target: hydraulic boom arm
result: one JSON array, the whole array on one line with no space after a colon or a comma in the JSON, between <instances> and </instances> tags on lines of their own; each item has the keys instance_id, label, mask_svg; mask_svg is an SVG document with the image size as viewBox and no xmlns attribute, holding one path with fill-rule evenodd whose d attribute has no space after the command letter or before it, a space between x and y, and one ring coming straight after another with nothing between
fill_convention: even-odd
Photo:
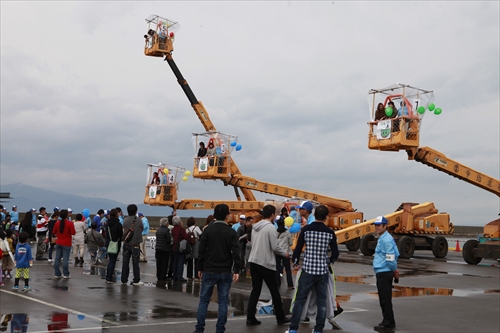
<instances>
[{"instance_id":1,"label":"hydraulic boom arm","mask_svg":"<svg viewBox=\"0 0 500 333\"><path fill-rule=\"evenodd\" d=\"M342 211L353 212L354 210L350 201L333 198L316 194L311 192L303 191L270 183L258 181L249 177L243 176L233 159L230 159L229 163L230 177L223 179L224 185L231 185L236 188L240 188L244 196L247 201L257 201L251 190L255 190L266 193L287 197L297 197L318 202L326 205L332 208L335 212ZM165 60L169 65L182 89L186 95L194 110L206 131L217 131L211 120L207 111L203 105L196 97L174 61L170 52L165 55Z\"/></svg>"},{"instance_id":2,"label":"hydraulic boom arm","mask_svg":"<svg viewBox=\"0 0 500 333\"><path fill-rule=\"evenodd\" d=\"M428 147L418 147L407 150L409 160L414 160L441 171L478 187L500 196L500 181L494 178L479 172L467 166L449 158L442 153Z\"/></svg>"},{"instance_id":3,"label":"hydraulic boom arm","mask_svg":"<svg viewBox=\"0 0 500 333\"><path fill-rule=\"evenodd\" d=\"M180 71L174 61L170 52L165 55L165 60L169 65L177 79L180 85L187 97L206 131L216 131L215 127L210 118L205 108L201 102L196 99L196 97L187 82L183 77ZM242 188L242 192L244 196L247 201L256 201L254 194L250 190ZM239 174L241 173L235 162L231 158L229 168L231 174Z\"/></svg>"},{"instance_id":4,"label":"hydraulic boom arm","mask_svg":"<svg viewBox=\"0 0 500 333\"><path fill-rule=\"evenodd\" d=\"M292 188L266 182L262 182L253 178L247 177L240 174L232 176L228 184L244 189L249 189L285 197L295 197L307 200L312 200L328 206L337 212L341 211L352 212L356 211L352 208L352 204L349 200L339 199L322 195L315 193Z\"/></svg>"}]
</instances>

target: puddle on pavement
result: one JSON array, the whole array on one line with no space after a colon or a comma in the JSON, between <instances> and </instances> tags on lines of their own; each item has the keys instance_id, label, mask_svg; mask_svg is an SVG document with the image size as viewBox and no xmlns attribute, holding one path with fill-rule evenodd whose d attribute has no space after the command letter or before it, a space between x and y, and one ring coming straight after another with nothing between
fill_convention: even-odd
<instances>
[{"instance_id":1,"label":"puddle on pavement","mask_svg":"<svg viewBox=\"0 0 500 333\"><path fill-rule=\"evenodd\" d=\"M427 296L453 296L454 290L447 288L430 288L412 287L408 287L394 286L392 294L393 297L404 297Z\"/></svg>"},{"instance_id":2,"label":"puddle on pavement","mask_svg":"<svg viewBox=\"0 0 500 333\"><path fill-rule=\"evenodd\" d=\"M484 293L500 293L500 289L493 289L491 290L485 290Z\"/></svg>"},{"instance_id":3,"label":"puddle on pavement","mask_svg":"<svg viewBox=\"0 0 500 333\"><path fill-rule=\"evenodd\" d=\"M31 316L25 313L4 314L0 314L0 332L4 331L15 332L44 331L59 331L72 328L79 329L89 326L89 320L82 314L72 314L57 312L52 312L46 316L38 317Z\"/></svg>"},{"instance_id":4,"label":"puddle on pavement","mask_svg":"<svg viewBox=\"0 0 500 333\"><path fill-rule=\"evenodd\" d=\"M96 275L102 277L100 278L105 278L106 274L106 267L100 266L91 266L89 265L84 267L85 272L84 272L81 274L88 275Z\"/></svg>"},{"instance_id":5,"label":"puddle on pavement","mask_svg":"<svg viewBox=\"0 0 500 333\"><path fill-rule=\"evenodd\" d=\"M374 277L373 275L369 275L351 276L343 276L335 275L335 278L337 282L341 282L359 284L370 284L366 282L365 283L364 279Z\"/></svg>"},{"instance_id":6,"label":"puddle on pavement","mask_svg":"<svg viewBox=\"0 0 500 333\"><path fill-rule=\"evenodd\" d=\"M69 287L64 285L54 285L53 288L54 289L56 290L67 291L69 290Z\"/></svg>"},{"instance_id":7,"label":"puddle on pavement","mask_svg":"<svg viewBox=\"0 0 500 333\"><path fill-rule=\"evenodd\" d=\"M467 297L471 295L500 293L500 289L484 290L465 290L445 288L436 288L414 287L408 287L393 285L392 297L396 298L399 297L408 297L431 296L444 296ZM338 302L342 303L351 302L357 302L375 298L377 297L377 292L371 292L369 293L347 294L338 294L336 298Z\"/></svg>"}]
</instances>

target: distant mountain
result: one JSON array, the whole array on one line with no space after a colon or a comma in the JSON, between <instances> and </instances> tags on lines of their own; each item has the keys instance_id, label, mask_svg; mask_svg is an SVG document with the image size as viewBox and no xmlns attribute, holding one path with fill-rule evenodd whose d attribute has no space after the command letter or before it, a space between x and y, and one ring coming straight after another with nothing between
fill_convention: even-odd
<instances>
[{"instance_id":1,"label":"distant mountain","mask_svg":"<svg viewBox=\"0 0 500 333\"><path fill-rule=\"evenodd\" d=\"M126 208L123 203L113 200L101 198L87 198L79 195L58 193L22 184L23 183L16 183L1 186L2 192L10 192L10 196L14 199L9 200L9 203L3 202L4 206L10 210L13 205L18 205L18 212L25 212L34 207L38 210L41 206L46 207L50 213L56 205L62 209L70 207L76 213L88 207L92 213L96 213L99 208L105 209L118 207Z\"/></svg>"},{"instance_id":2,"label":"distant mountain","mask_svg":"<svg viewBox=\"0 0 500 333\"><path fill-rule=\"evenodd\" d=\"M19 183L14 184L0 185L1 192L10 192L11 199L3 201L2 204L9 212L14 204L18 206L18 212L23 213L32 208L38 209L43 206L47 208L48 212L52 212L53 208L57 206L61 208L72 208L75 214L81 212L84 208L88 208L93 215L100 209L111 209L120 206L126 215L126 204L113 200L102 198L90 198L72 194L67 194L59 193L30 186ZM167 207L150 206L143 204L138 204L138 210L146 216L167 216L171 214L173 208ZM192 216L197 217L207 217L212 211L198 210L196 211L179 211L178 215L184 217Z\"/></svg>"}]
</instances>

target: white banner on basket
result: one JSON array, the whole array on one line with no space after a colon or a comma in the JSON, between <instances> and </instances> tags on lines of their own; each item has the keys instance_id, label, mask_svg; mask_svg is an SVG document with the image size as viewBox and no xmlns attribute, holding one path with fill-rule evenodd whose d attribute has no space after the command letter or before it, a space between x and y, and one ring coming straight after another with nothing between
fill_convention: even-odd
<instances>
[{"instance_id":1,"label":"white banner on basket","mask_svg":"<svg viewBox=\"0 0 500 333\"><path fill-rule=\"evenodd\" d=\"M377 138L378 140L385 139L389 139L391 136L392 121L390 120L380 120L377 125L376 132Z\"/></svg>"},{"instance_id":2,"label":"white banner on basket","mask_svg":"<svg viewBox=\"0 0 500 333\"><path fill-rule=\"evenodd\" d=\"M199 172L206 172L208 169L208 157L204 157L206 158L200 158L198 168L199 168Z\"/></svg>"},{"instance_id":3,"label":"white banner on basket","mask_svg":"<svg viewBox=\"0 0 500 333\"><path fill-rule=\"evenodd\" d=\"M156 197L157 190L157 186L151 186L149 189L149 198L151 199L155 199Z\"/></svg>"}]
</instances>

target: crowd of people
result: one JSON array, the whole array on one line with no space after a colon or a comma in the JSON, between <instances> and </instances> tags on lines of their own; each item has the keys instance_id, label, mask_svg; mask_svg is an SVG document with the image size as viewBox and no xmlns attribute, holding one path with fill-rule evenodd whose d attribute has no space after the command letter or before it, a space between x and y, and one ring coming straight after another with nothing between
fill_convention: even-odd
<instances>
[{"instance_id":1,"label":"crowd of people","mask_svg":"<svg viewBox=\"0 0 500 333\"><path fill-rule=\"evenodd\" d=\"M324 204L314 207L311 202L305 201L299 206L282 209L278 216L274 205L265 205L260 213L262 219L255 223L252 216L240 215L239 223L228 225L230 213L228 205L220 204L214 208L214 214L207 217L203 227L197 227L195 218L189 218L185 229L180 217L173 214L160 220L154 247L156 263L156 276L159 284L171 280L181 284L190 279L196 279L201 282L200 298L195 329L194 333L204 332L208 306L215 286L218 294L218 317L216 325L216 332L224 332L228 314L229 292L232 284L238 281L241 275L250 275L252 283L252 290L248 301L246 326L261 325L256 316L258 302L264 282L267 286L272 296L273 313L279 326L289 323L288 333L296 333L300 322L309 322L309 315L317 315L313 333L322 333L326 319L334 325L334 318L343 311L335 299L333 266L339 255L335 232L325 224L329 210ZM30 268L35 260L49 260L54 262L54 278L70 279L69 258L73 252L75 266L84 264L85 245L93 264L102 264L104 259L108 259L105 283L118 283L115 268L120 252L122 261L120 283L128 284L132 260L132 286L142 286L139 263L147 261L145 242L149 233L149 222L133 203L127 207L127 216L118 208L107 210L99 210L93 219L83 212L76 215L74 221L70 210L56 207L49 218L44 206L40 208L33 225L34 208L27 212L20 223L14 214L6 214L2 205L0 212L0 240L2 260L2 279L12 279L12 269L16 268L13 289L18 291L20 280L24 279L24 290L29 291ZM395 322L392 310L391 289L392 282L397 272L397 259L399 254L393 238L387 231L387 219L379 217L374 221L376 231L380 236L375 252L373 266L376 273L378 292L384 320L375 329L395 328ZM288 288L296 289L291 309L292 317L286 317L280 293L281 279L285 271ZM295 249L291 250L292 238L284 222L289 216L303 225ZM30 240L37 243L35 257L31 253ZM291 263L297 272L295 287L291 271ZM6 285L0 279L0 286Z\"/></svg>"},{"instance_id":2,"label":"crowd of people","mask_svg":"<svg viewBox=\"0 0 500 333\"><path fill-rule=\"evenodd\" d=\"M102 265L104 258L109 259L107 265L108 275L107 282L116 282L114 270L121 246L121 238L130 217L125 218L120 207L108 210L99 209L91 220L89 212L84 212L73 215L72 208L64 209L55 207L49 216L45 207L40 207L37 215L37 210L33 208L26 212L20 221L17 206L13 206L11 212L7 212L3 205L0 205L0 252L2 256L1 264L2 272L0 286L5 286L2 279L12 279L12 270L16 268L15 284L12 289L18 290L18 283L21 276L25 279L25 290L29 290L29 270L34 260L53 262L54 272L54 278L70 279L69 269L70 257L73 256L75 266L83 267L87 252L91 264ZM141 213L137 213L137 205L128 205L128 213L133 215L138 221L135 236L123 244L123 258L129 258L130 253L134 252L133 261L134 272L139 270L135 268L135 263L140 261L147 262L146 247L141 245L149 233L149 220ZM128 272L130 260L124 260L122 270ZM117 243L118 249L109 252L109 245L113 242ZM140 279L135 276L132 284L141 285ZM128 274L122 274L122 283L127 283ZM36 249L32 255L31 244L36 244Z\"/></svg>"}]
</instances>

